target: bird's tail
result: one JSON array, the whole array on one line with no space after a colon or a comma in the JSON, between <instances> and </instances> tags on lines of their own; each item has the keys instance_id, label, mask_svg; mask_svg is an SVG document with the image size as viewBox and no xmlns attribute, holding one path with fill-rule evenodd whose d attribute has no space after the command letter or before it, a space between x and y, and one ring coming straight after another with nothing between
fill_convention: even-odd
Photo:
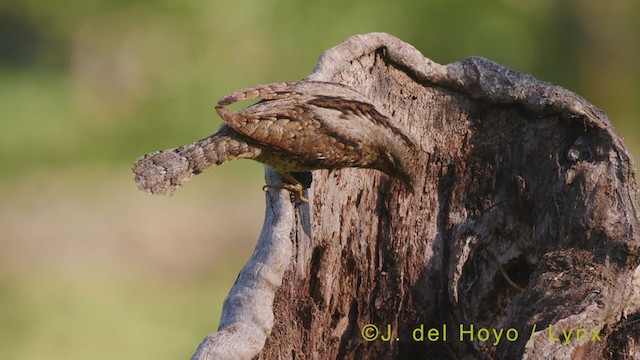
<instances>
[{"instance_id":1,"label":"bird's tail","mask_svg":"<svg viewBox=\"0 0 640 360\"><path fill-rule=\"evenodd\" d=\"M147 154L136 161L132 169L135 175L135 181L141 190L155 194L166 194L181 186L192 177L200 173L209 167L219 165L231 160L243 158L256 158L260 153L260 149L250 145L238 138L237 134L224 125L222 128L212 135L189 145Z\"/></svg>"}]
</instances>

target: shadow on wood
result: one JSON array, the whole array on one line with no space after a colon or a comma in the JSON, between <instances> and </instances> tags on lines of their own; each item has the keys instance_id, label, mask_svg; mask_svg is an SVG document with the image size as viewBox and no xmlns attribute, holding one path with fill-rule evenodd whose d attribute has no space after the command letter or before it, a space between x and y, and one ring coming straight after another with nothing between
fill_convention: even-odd
<instances>
[{"instance_id":1,"label":"shadow on wood","mask_svg":"<svg viewBox=\"0 0 640 360\"><path fill-rule=\"evenodd\" d=\"M380 359L484 358L633 359L639 355L640 273L633 277L639 264L640 218L632 160L603 112L571 92L508 69L483 58L471 58L445 66L430 61L411 46L387 34L375 33L353 37L326 52L308 79L348 84L380 107L421 146L421 174L412 193L403 190L402 184L374 170L314 171L308 205L293 207L286 192L269 190L264 228L253 256L242 271L225 304L219 331L204 339L193 359ZM269 170L266 177L278 176Z\"/></svg>"}]
</instances>

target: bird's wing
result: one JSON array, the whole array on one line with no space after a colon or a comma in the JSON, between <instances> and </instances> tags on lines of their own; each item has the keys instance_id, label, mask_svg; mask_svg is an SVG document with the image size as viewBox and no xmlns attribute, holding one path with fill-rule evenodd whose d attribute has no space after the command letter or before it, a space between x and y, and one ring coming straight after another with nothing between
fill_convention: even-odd
<instances>
[{"instance_id":1,"label":"bird's wing","mask_svg":"<svg viewBox=\"0 0 640 360\"><path fill-rule=\"evenodd\" d=\"M389 119L383 115L363 96L347 86L332 83L316 82L300 82L298 83L278 83L259 86L238 91L222 99L215 108L227 125L239 133L266 148L289 155L308 162L318 162L330 166L334 163L339 166L350 158L358 158L363 144L372 144L371 136L376 136L377 125L390 126ZM233 112L223 107L238 101L257 98L263 100L238 112Z\"/></svg>"}]
</instances>

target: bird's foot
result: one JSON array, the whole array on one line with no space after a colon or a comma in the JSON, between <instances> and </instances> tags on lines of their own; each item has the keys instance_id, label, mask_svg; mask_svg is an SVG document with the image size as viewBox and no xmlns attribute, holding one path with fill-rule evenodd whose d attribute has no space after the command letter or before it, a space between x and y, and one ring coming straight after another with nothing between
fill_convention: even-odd
<instances>
[{"instance_id":1,"label":"bird's foot","mask_svg":"<svg viewBox=\"0 0 640 360\"><path fill-rule=\"evenodd\" d=\"M263 187L263 191L267 188L273 188L284 189L290 191L296 200L300 203L308 203L308 199L304 197L303 192L304 187L301 182L296 179L291 173L286 172L280 173L283 179L288 182L276 184L267 184Z\"/></svg>"},{"instance_id":2,"label":"bird's foot","mask_svg":"<svg viewBox=\"0 0 640 360\"><path fill-rule=\"evenodd\" d=\"M263 191L266 191L267 188L273 188L282 189L290 191L296 200L301 203L308 203L308 199L304 197L303 192L303 186L300 184L281 183L279 184L267 184L262 187Z\"/></svg>"}]
</instances>

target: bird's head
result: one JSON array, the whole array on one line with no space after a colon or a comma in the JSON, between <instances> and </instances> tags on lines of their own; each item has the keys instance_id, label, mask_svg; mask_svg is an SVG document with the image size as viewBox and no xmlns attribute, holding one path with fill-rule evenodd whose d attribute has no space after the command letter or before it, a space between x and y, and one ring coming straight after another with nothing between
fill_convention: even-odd
<instances>
[{"instance_id":1,"label":"bird's head","mask_svg":"<svg viewBox=\"0 0 640 360\"><path fill-rule=\"evenodd\" d=\"M400 146L400 148L388 147L382 150L380 157L380 162L377 168L388 175L400 180L412 191L418 170L418 164L419 160L414 146Z\"/></svg>"}]
</instances>

